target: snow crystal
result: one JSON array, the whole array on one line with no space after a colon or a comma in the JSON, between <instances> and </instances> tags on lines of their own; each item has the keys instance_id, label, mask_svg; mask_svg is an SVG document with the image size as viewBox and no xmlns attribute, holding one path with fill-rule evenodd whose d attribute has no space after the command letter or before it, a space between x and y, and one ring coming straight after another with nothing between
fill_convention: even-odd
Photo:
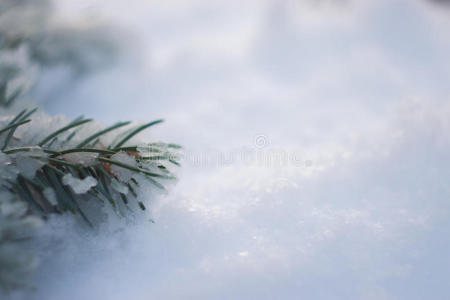
<instances>
[{"instance_id":1,"label":"snow crystal","mask_svg":"<svg viewBox=\"0 0 450 300\"><path fill-rule=\"evenodd\" d=\"M93 187L97 185L97 180L90 176L85 177L87 178L81 179L76 178L71 174L67 174L63 176L62 180L64 185L69 185L73 190L76 194L81 194L85 193L91 189Z\"/></svg>"},{"instance_id":2,"label":"snow crystal","mask_svg":"<svg viewBox=\"0 0 450 300\"><path fill-rule=\"evenodd\" d=\"M50 203L51 205L56 206L58 204L55 191L53 190L54 189L49 187L44 189L43 193L45 197Z\"/></svg>"}]
</instances>

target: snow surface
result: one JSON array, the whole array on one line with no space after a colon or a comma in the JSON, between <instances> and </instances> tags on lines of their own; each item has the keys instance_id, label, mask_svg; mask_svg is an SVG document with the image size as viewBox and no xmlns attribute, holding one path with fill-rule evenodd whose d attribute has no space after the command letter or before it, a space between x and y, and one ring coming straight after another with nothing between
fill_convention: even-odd
<instances>
[{"instance_id":1,"label":"snow surface","mask_svg":"<svg viewBox=\"0 0 450 300\"><path fill-rule=\"evenodd\" d=\"M83 194L90 190L92 187L96 186L98 182L94 177L88 176L82 179L76 178L71 174L67 174L63 176L62 181L64 185L67 185L71 187L73 191L77 194Z\"/></svg>"},{"instance_id":2,"label":"snow surface","mask_svg":"<svg viewBox=\"0 0 450 300\"><path fill-rule=\"evenodd\" d=\"M76 116L82 113L107 122L130 119L151 120L164 117L168 123L150 130L151 136L185 145L185 158L178 183L165 198L143 193L143 197L152 197L153 204L135 224L108 224L97 232L88 232L72 223L74 219L53 217L42 233L36 250L43 258L35 283L36 291L10 296L19 299L390 299L446 299L450 292L447 282L450 275L450 111L448 78L450 74L450 12L423 1L322 1L316 6L313 1L225 1L220 3L200 1L114 1L86 0L82 1L61 1L60 14L65 18L97 13L134 32L137 42L130 41L133 56L106 72L85 79L60 94L47 92L61 77L50 71L34 92L42 99L52 96L50 111Z\"/></svg>"}]
</instances>

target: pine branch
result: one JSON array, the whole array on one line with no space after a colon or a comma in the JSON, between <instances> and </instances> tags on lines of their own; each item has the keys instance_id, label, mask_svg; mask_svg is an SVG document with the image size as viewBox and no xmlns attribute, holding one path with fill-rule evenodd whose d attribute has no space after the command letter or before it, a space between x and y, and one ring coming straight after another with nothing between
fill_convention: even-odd
<instances>
[{"instance_id":1,"label":"pine branch","mask_svg":"<svg viewBox=\"0 0 450 300\"><path fill-rule=\"evenodd\" d=\"M14 167L17 157L28 157L42 163L41 167L36 171L35 177L29 178L19 172L17 180L8 182L12 187L12 191L21 199L29 204L33 212L42 215L68 211L81 216L89 226L94 226L95 222L82 210L78 203L83 198L88 197L89 201L102 201L101 197L105 197L115 210L119 199L129 210L134 198L137 205L142 210L146 209L144 203L137 200L137 195L130 183L137 183L134 179L129 182L121 182L119 174L111 168L114 166L135 174L141 174L155 187L162 190L166 190L165 186L157 179L172 180L176 179L163 163L168 162L178 166L177 156L170 149L178 150L180 146L175 144L157 143L152 143L142 146L135 145L120 147L141 131L163 121L159 120L142 125L133 129L122 138L115 148L109 149L87 147L94 140L100 139L106 134L130 124L130 122L121 122L93 134L71 147L70 135L63 143L67 148L59 151L54 147L60 147L59 143L53 144L56 138L71 129L75 128L92 121L91 119L78 118L67 125L49 134L36 145L7 148L12 130L31 121L30 119L23 120L29 117L37 110L23 110L4 127L0 130L0 134L9 132L1 153L9 156ZM98 183L83 192L77 191L76 185L65 184L68 177L75 182L81 182L92 178ZM93 155L92 160L87 166L81 157L74 160L68 160L66 155ZM120 153L126 154L129 159L134 161L136 165L113 158ZM124 185L132 195L128 196L112 187ZM43 192L48 189L53 190L56 197L56 203ZM79 128L79 135L83 130Z\"/></svg>"}]
</instances>

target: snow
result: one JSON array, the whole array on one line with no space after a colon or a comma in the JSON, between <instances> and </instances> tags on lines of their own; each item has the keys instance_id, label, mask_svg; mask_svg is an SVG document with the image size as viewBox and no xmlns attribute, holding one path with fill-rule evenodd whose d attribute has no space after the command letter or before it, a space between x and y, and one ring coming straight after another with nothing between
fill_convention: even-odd
<instances>
[{"instance_id":1,"label":"snow","mask_svg":"<svg viewBox=\"0 0 450 300\"><path fill-rule=\"evenodd\" d=\"M19 172L19 171L14 165L13 167L13 162L9 156L3 153L0 153L0 163L2 167L1 170L0 176L2 179L15 180Z\"/></svg>"},{"instance_id":2,"label":"snow","mask_svg":"<svg viewBox=\"0 0 450 300\"><path fill-rule=\"evenodd\" d=\"M42 221L36 217L26 215L27 207L24 203L16 201L9 193L2 192L0 195L0 263L0 277L1 287L7 289L12 288L18 285L22 285L28 287L28 281L30 278L30 273L35 270L37 266L37 259L25 250L23 241L32 236L32 232L42 226Z\"/></svg>"},{"instance_id":3,"label":"snow","mask_svg":"<svg viewBox=\"0 0 450 300\"><path fill-rule=\"evenodd\" d=\"M94 177L88 176L82 179L76 178L71 174L70 173L65 175L64 175L62 179L63 184L71 187L73 191L77 194L83 194L87 192L93 187L97 185L97 181Z\"/></svg>"},{"instance_id":4,"label":"snow","mask_svg":"<svg viewBox=\"0 0 450 300\"><path fill-rule=\"evenodd\" d=\"M117 179L112 178L111 183L112 188L118 192L123 194L126 195L128 194L129 190L127 186L123 184L116 180Z\"/></svg>"},{"instance_id":5,"label":"snow","mask_svg":"<svg viewBox=\"0 0 450 300\"><path fill-rule=\"evenodd\" d=\"M135 65L132 60L81 82L48 106L50 110L75 116L86 112L106 123L125 118L149 120L165 116L167 123L150 131L149 136L177 142L185 146L185 158L178 173L180 180L164 198L142 192L140 197L151 205L130 224L118 221L95 232L87 232L70 217L51 217L35 249L43 260L35 280L37 291L16 295L20 299L347 299L445 299L448 295L450 224L449 186L450 170L450 112L448 83L450 41L445 29L449 26L447 12L419 1L347 1L351 9L333 7L333 1L324 1L326 17L307 1L229 1L219 4L191 1L176 5L133 0L128 3L88 1L119 24L128 25L143 40L142 53ZM85 2L62 1L66 15L85 10ZM132 176L122 168L111 167L124 183ZM115 159L133 165L134 158L121 152Z\"/></svg>"},{"instance_id":6,"label":"snow","mask_svg":"<svg viewBox=\"0 0 450 300\"><path fill-rule=\"evenodd\" d=\"M119 166L115 165L111 165L111 171L117 176L120 181L126 183L130 181L131 179L135 174L135 172ZM137 163L135 158L132 156L122 151L111 156L111 160L113 160L133 167L137 167Z\"/></svg>"},{"instance_id":7,"label":"snow","mask_svg":"<svg viewBox=\"0 0 450 300\"><path fill-rule=\"evenodd\" d=\"M56 194L53 188L48 187L43 190L43 194L47 200L48 200L51 205L56 206L58 204Z\"/></svg>"},{"instance_id":8,"label":"snow","mask_svg":"<svg viewBox=\"0 0 450 300\"><path fill-rule=\"evenodd\" d=\"M20 174L24 175L29 178L34 178L36 173L46 162L35 158L40 157L46 158L46 154L38 147L31 150L30 151L15 155L14 160L17 168Z\"/></svg>"}]
</instances>

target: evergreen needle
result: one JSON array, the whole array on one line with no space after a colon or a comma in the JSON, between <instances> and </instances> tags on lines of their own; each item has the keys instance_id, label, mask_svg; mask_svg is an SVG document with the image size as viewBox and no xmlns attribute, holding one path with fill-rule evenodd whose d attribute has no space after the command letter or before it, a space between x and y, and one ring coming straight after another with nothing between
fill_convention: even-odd
<instances>
[{"instance_id":1,"label":"evergreen needle","mask_svg":"<svg viewBox=\"0 0 450 300\"><path fill-rule=\"evenodd\" d=\"M154 177L162 178L167 179L174 179L176 178L172 176L168 176L151 172L148 171L141 168L138 168L118 161L105 158L101 157L98 158L98 159L103 162L110 163L114 165L116 165L123 168L128 169L135 172L142 173L149 176Z\"/></svg>"},{"instance_id":2,"label":"evergreen needle","mask_svg":"<svg viewBox=\"0 0 450 300\"><path fill-rule=\"evenodd\" d=\"M143 125L138 127L130 133L118 143L115 147L116 148L120 147L127 142L127 141L140 132L150 127L163 122L164 121L160 119Z\"/></svg>"},{"instance_id":3,"label":"evergreen needle","mask_svg":"<svg viewBox=\"0 0 450 300\"><path fill-rule=\"evenodd\" d=\"M83 119L85 120L81 120L72 122L66 126L56 131L49 135L41 141L38 145L41 146L45 145L45 144L53 138L62 133L70 129L84 124L92 121L92 119Z\"/></svg>"},{"instance_id":4,"label":"evergreen needle","mask_svg":"<svg viewBox=\"0 0 450 300\"><path fill-rule=\"evenodd\" d=\"M7 131L13 128L17 128L17 127L30 122L31 121L29 118L28 120L24 120L16 123L15 124L11 124L2 129L0 129L0 134L2 134L2 133Z\"/></svg>"},{"instance_id":5,"label":"evergreen needle","mask_svg":"<svg viewBox=\"0 0 450 300\"><path fill-rule=\"evenodd\" d=\"M114 125L98 132L94 134L87 138L75 147L77 148L81 148L87 144L91 141L94 140L100 136L105 134L109 132L119 128L127 125L131 123L129 122L122 122Z\"/></svg>"},{"instance_id":6,"label":"evergreen needle","mask_svg":"<svg viewBox=\"0 0 450 300\"><path fill-rule=\"evenodd\" d=\"M42 151L43 151L50 154L56 154L60 152L44 148L40 148L35 146L33 147L25 147L9 148L8 150L2 151L6 154L12 154L20 152L28 152L37 149L42 149Z\"/></svg>"},{"instance_id":7,"label":"evergreen needle","mask_svg":"<svg viewBox=\"0 0 450 300\"><path fill-rule=\"evenodd\" d=\"M116 152L110 150L106 150L93 148L81 148L83 149L76 148L72 148L74 149L69 149L54 153L53 155L52 153L52 157L62 156L63 155L71 153L95 153L107 155L112 155L116 153Z\"/></svg>"},{"instance_id":8,"label":"evergreen needle","mask_svg":"<svg viewBox=\"0 0 450 300\"><path fill-rule=\"evenodd\" d=\"M26 113L27 109L25 109L18 114L9 124L11 125L15 123L17 120L22 121L26 119L30 116L35 112L37 111L37 108L34 109L30 111L31 112ZM12 138L17 127L15 127L10 130L7 137L6 137L2 150L6 149L7 145L8 145L11 138Z\"/></svg>"}]
</instances>

